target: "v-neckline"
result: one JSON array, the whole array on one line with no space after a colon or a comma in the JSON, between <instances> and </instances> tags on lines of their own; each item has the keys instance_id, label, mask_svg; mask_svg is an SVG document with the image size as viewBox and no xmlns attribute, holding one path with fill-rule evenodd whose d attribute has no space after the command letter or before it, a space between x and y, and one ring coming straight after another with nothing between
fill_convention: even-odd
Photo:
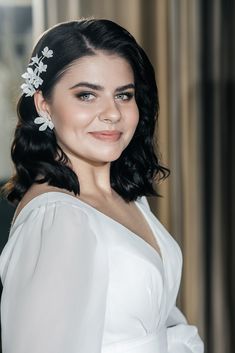
<instances>
[{"instance_id":1,"label":"v-neckline","mask_svg":"<svg viewBox=\"0 0 235 353\"><path fill-rule=\"evenodd\" d=\"M148 216L146 215L138 201L133 201L137 207L140 211L140 212L150 229L152 233L153 238L154 238L159 249L159 251L158 251L149 243L143 238L121 223L117 221L113 218L102 212L95 207L84 201L74 196L64 192L58 191L49 191L38 195L31 199L20 211L14 220L14 223L13 223L11 228L13 228L16 224L21 215L25 213L30 206L41 198L46 196L48 198L49 194L61 194L66 197L68 197L75 202L79 202L87 207L91 209L115 224L119 225L120 226L124 229L126 230L146 245L153 251L155 255L159 257L163 264L164 262L162 248L159 239L156 234L155 230L153 228Z\"/></svg>"},{"instance_id":2,"label":"v-neckline","mask_svg":"<svg viewBox=\"0 0 235 353\"><path fill-rule=\"evenodd\" d=\"M144 219L149 227L152 233L152 235L159 249L159 251L158 251L149 243L143 238L139 235L124 225L113 218L102 212L95 207L84 201L74 197L74 198L100 214L108 219L112 222L119 225L130 233L131 233L136 237L142 241L150 247L152 251L154 251L160 258L162 262L163 260L162 251L161 247L159 243L159 240L155 234L155 231L150 223L150 222L146 215L137 201L134 201L135 204L140 211L141 214ZM66 194L67 195L73 197L72 195Z\"/></svg>"}]
</instances>

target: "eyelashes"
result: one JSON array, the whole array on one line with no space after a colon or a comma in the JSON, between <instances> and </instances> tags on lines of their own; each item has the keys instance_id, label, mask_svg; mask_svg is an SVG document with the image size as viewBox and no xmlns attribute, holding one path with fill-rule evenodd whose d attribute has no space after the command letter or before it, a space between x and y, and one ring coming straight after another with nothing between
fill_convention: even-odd
<instances>
[{"instance_id":1,"label":"eyelashes","mask_svg":"<svg viewBox=\"0 0 235 353\"><path fill-rule=\"evenodd\" d=\"M80 92L75 95L76 97L77 98L82 101L92 101L96 98L96 94L92 92ZM123 93L119 93L115 96L116 98L117 99L123 101L129 101L135 96L134 92L121 92Z\"/></svg>"},{"instance_id":2,"label":"eyelashes","mask_svg":"<svg viewBox=\"0 0 235 353\"><path fill-rule=\"evenodd\" d=\"M82 92L75 95L78 99L79 99L83 101L88 101L93 99L94 97L95 99L95 95L93 93L87 92Z\"/></svg>"},{"instance_id":3,"label":"eyelashes","mask_svg":"<svg viewBox=\"0 0 235 353\"><path fill-rule=\"evenodd\" d=\"M127 100L131 100L134 96L134 93L130 92L122 92L124 93L120 93L115 96L119 97L123 97L121 99L125 101Z\"/></svg>"}]
</instances>

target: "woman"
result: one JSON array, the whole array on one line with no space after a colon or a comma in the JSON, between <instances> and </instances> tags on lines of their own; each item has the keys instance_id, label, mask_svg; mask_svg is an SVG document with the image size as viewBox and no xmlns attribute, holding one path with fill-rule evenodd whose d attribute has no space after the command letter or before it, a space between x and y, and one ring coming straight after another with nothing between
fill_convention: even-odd
<instances>
[{"instance_id":1,"label":"woman","mask_svg":"<svg viewBox=\"0 0 235 353\"><path fill-rule=\"evenodd\" d=\"M153 67L142 49L125 29L108 20L90 19L59 24L44 33L34 48L27 71L22 75L26 82L22 84L23 93L18 103L18 122L12 148L12 158L17 172L4 188L9 201L18 203L8 242L0 257L0 272L3 285L1 309L3 353L66 353L168 353L203 353L203 345L195 327L188 325L183 315L175 306L176 298L180 283L182 261L180 248L152 213L148 205L146 196L157 195L153 187L154 181L165 178L169 171L161 165L154 151L153 137L158 111L158 98Z\"/></svg>"}]
</instances>

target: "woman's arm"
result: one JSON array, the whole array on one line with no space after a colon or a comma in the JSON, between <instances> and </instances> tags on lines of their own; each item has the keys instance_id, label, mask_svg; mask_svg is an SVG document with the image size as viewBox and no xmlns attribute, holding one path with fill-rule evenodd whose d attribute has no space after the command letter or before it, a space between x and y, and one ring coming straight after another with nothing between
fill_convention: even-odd
<instances>
[{"instance_id":1,"label":"woman's arm","mask_svg":"<svg viewBox=\"0 0 235 353\"><path fill-rule=\"evenodd\" d=\"M204 345L199 335L196 327L188 324L186 318L178 308L174 306L169 315L166 323L167 329L168 353L204 353Z\"/></svg>"},{"instance_id":2,"label":"woman's arm","mask_svg":"<svg viewBox=\"0 0 235 353\"><path fill-rule=\"evenodd\" d=\"M108 276L108 269L105 250L90 227L88 218L83 211L69 204L63 204L58 205L42 206L33 211L23 225L19 225L14 234L15 240L12 249L6 249L2 257L1 272L3 287L1 306L2 334L2 341L3 353L78 353L100 353L101 349L105 313Z\"/></svg>"}]
</instances>

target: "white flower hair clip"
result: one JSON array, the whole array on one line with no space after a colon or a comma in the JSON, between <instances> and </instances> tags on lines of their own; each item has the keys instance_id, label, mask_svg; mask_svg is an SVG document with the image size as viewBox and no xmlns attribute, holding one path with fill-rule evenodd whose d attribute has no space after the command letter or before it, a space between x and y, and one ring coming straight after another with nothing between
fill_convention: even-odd
<instances>
[{"instance_id":1,"label":"white flower hair clip","mask_svg":"<svg viewBox=\"0 0 235 353\"><path fill-rule=\"evenodd\" d=\"M39 131L44 131L49 127L53 131L54 125L49 115L49 114L42 112L39 113L40 116L35 118L34 121L35 124L43 124L39 127Z\"/></svg>"},{"instance_id":2,"label":"white flower hair clip","mask_svg":"<svg viewBox=\"0 0 235 353\"><path fill-rule=\"evenodd\" d=\"M42 56L38 57L37 53L36 56L31 58L31 62L29 63L27 70L22 76L25 80L25 81L26 82L21 85L23 92L26 96L27 97L31 96L32 97L40 85L42 85L43 81L40 76L41 72L46 72L47 68L47 66L43 61L44 58L49 58L53 57L53 52L51 49L50 51L48 47L45 47L42 51ZM30 67L29 66L35 66L35 68L34 69Z\"/></svg>"}]
</instances>

